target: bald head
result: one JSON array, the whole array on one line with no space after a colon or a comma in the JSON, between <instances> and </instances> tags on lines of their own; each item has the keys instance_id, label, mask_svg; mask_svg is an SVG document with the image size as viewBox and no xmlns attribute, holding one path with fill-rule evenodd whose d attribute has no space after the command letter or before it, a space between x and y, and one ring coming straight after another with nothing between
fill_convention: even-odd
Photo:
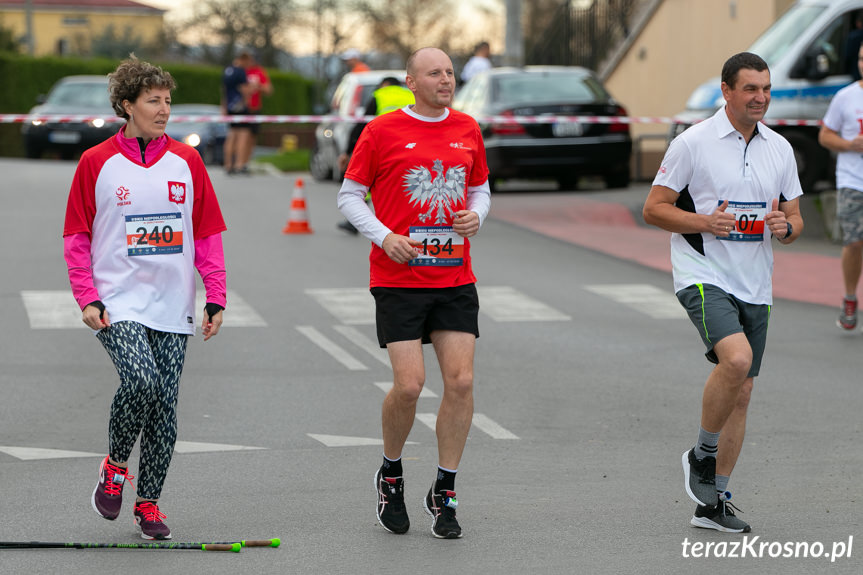
<instances>
[{"instance_id":1,"label":"bald head","mask_svg":"<svg viewBox=\"0 0 863 575\"><path fill-rule=\"evenodd\" d=\"M438 57L438 58L442 57L449 61L449 57L440 49L432 47L425 47L417 50L410 55L407 61L406 68L407 75L415 75L418 66L425 64L429 58Z\"/></svg>"}]
</instances>

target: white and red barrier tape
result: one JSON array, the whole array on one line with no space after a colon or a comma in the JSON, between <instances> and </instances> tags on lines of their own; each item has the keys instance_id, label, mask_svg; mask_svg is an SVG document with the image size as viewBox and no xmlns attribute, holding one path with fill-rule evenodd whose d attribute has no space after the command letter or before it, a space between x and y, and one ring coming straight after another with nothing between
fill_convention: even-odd
<instances>
[{"instance_id":1,"label":"white and red barrier tape","mask_svg":"<svg viewBox=\"0 0 863 575\"><path fill-rule=\"evenodd\" d=\"M612 124L678 124L691 122L668 117L628 117L594 116L545 116L491 116L477 119L482 123L538 124L555 123ZM199 122L305 124L314 124L326 122L346 122L369 121L374 117L358 118L329 115L202 115L191 116L187 115L171 116L170 121L176 123ZM76 114L72 115L50 114L0 114L0 123L25 123L35 121L50 123L86 123L100 118L106 123L126 122L124 119L114 116L107 116ZM763 121L768 125L787 126L821 126L821 120L775 120L767 119Z\"/></svg>"}]
</instances>

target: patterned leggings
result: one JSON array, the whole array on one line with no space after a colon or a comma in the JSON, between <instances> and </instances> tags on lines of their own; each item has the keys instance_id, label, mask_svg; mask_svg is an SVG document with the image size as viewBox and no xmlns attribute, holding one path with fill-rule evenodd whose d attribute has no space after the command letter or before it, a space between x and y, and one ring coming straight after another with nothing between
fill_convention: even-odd
<instances>
[{"instance_id":1,"label":"patterned leggings","mask_svg":"<svg viewBox=\"0 0 863 575\"><path fill-rule=\"evenodd\" d=\"M144 499L158 499L171 461L177 434L177 422L176 411L180 378L182 373L188 336L183 334L159 332L132 321L121 321L96 333L115 365L121 381L112 403L109 424L109 454L113 461L127 462L139 433L141 438L137 496Z\"/></svg>"}]
</instances>

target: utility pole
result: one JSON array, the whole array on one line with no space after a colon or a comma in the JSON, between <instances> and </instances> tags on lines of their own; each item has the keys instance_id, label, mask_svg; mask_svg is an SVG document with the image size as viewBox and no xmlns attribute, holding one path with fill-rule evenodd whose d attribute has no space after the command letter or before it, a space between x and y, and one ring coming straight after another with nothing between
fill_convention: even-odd
<instances>
[{"instance_id":1,"label":"utility pole","mask_svg":"<svg viewBox=\"0 0 863 575\"><path fill-rule=\"evenodd\" d=\"M32 0L26 0L25 9L26 33L27 48L28 54L31 57L35 55L35 48L33 24L33 9Z\"/></svg>"},{"instance_id":2,"label":"utility pole","mask_svg":"<svg viewBox=\"0 0 863 575\"><path fill-rule=\"evenodd\" d=\"M505 0L506 12L505 43L504 64L512 66L522 66L524 63L524 47L521 16L522 12L522 4L521 0Z\"/></svg>"}]
</instances>

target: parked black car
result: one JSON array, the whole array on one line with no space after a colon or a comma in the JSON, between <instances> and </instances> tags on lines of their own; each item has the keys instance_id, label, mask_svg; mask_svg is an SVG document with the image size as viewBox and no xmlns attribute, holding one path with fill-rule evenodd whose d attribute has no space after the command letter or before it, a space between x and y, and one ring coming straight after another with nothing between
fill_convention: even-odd
<instances>
[{"instance_id":1,"label":"parked black car","mask_svg":"<svg viewBox=\"0 0 863 575\"><path fill-rule=\"evenodd\" d=\"M598 78L589 70L579 67L545 66L531 66L520 68L495 68L476 75L467 82L456 95L453 107L477 118L482 129L490 172L489 182L494 187L495 180L507 178L555 178L563 189L576 187L578 177L588 175L602 176L608 187L626 187L630 181L630 161L632 142L628 123L593 123L565 122L524 124L506 121L490 123L482 120L490 117L561 116L623 117L628 113L606 90Z\"/></svg>"},{"instance_id":2,"label":"parked black car","mask_svg":"<svg viewBox=\"0 0 863 575\"><path fill-rule=\"evenodd\" d=\"M214 117L222 115L219 105L197 104L191 104L177 104L171 106L171 117L166 128L166 132L170 137L183 142L197 149L205 163L219 165L223 163L223 149L228 130L228 123L211 121L206 116ZM176 122L175 118L190 117L201 116L200 120Z\"/></svg>"},{"instance_id":3,"label":"parked black car","mask_svg":"<svg viewBox=\"0 0 863 575\"><path fill-rule=\"evenodd\" d=\"M107 139L120 129L122 122L106 122L102 117L114 118L115 114L110 104L108 93L108 79L104 76L89 76L81 75L62 78L52 88L47 96L40 96L38 100L39 104L30 110L31 114L87 115L99 117L87 122L47 122L36 120L23 124L21 133L27 157L38 158L46 151L56 151L64 158L70 159L81 152Z\"/></svg>"}]
</instances>

